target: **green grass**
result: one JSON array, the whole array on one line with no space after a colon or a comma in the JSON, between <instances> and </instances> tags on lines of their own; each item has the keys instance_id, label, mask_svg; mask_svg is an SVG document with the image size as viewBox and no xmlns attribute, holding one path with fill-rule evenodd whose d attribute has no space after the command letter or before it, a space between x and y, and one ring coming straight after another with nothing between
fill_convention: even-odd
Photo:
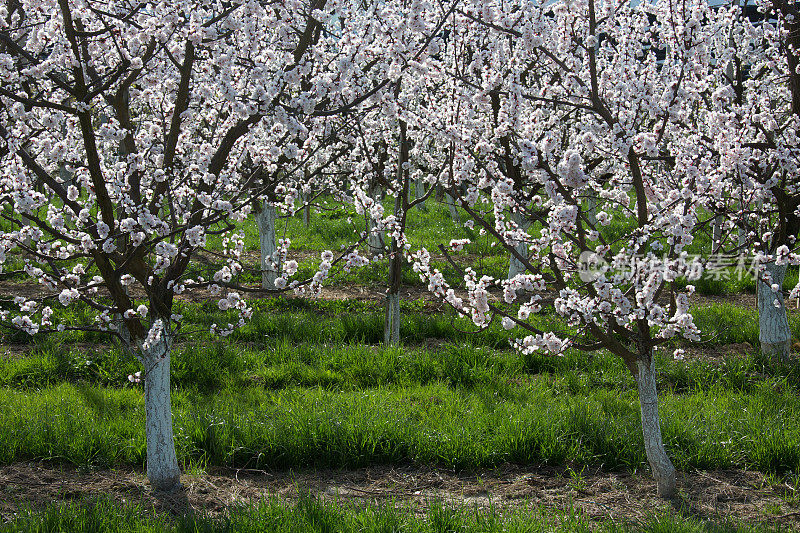
<instances>
[{"instance_id":1,"label":"green grass","mask_svg":"<svg viewBox=\"0 0 800 533\"><path fill-rule=\"evenodd\" d=\"M268 300L255 300L250 303L254 310L254 317L231 337L235 340L265 346L281 341L297 342L358 343L375 344L383 341L384 308L381 303L358 302L354 300L332 301L273 298ZM424 301L401 301L401 337L406 343L415 344L431 338L445 340L462 340L478 346L509 347L509 340L519 333L506 331L498 323L478 333L469 319L455 317L449 314L423 312ZM208 342L214 337L207 332L211 324L235 321L236 315L218 310L215 300L200 303L176 303L175 312L183 315L183 328L192 340ZM95 332L72 331L48 336L35 342L52 345L109 340L104 334ZM88 310L77 306L66 309L55 306L53 322L63 320L75 324L83 320L88 324ZM20 344L34 344L32 336L20 332L3 331L0 342ZM534 323L542 326L559 324L557 318L547 313L533 317Z\"/></svg>"},{"instance_id":2,"label":"green grass","mask_svg":"<svg viewBox=\"0 0 800 533\"><path fill-rule=\"evenodd\" d=\"M376 506L363 506L346 502L325 502L307 495L302 495L295 503L273 499L250 506L237 507L217 518L197 514L175 517L157 513L136 504L119 504L108 499L54 504L39 510L26 509L11 521L0 526L0 533L96 532L123 533L176 532L223 532L227 533L268 532L309 533L452 533L462 531L489 533L585 532L663 532L676 533L781 531L767 526L738 524L724 517L713 520L701 520L686 512L658 510L653 512L645 520L619 519L592 520L577 509L544 509L522 504L517 510L504 511L435 502L420 509L389 503Z\"/></svg>"},{"instance_id":3,"label":"green grass","mask_svg":"<svg viewBox=\"0 0 800 533\"><path fill-rule=\"evenodd\" d=\"M692 312L696 325L701 331L704 342L710 345L718 345L749 342L756 349L759 345L758 335L759 329L757 311L727 303L715 303L694 308ZM800 338L800 313L790 312L788 316L792 337L796 339Z\"/></svg>"},{"instance_id":4,"label":"green grass","mask_svg":"<svg viewBox=\"0 0 800 533\"><path fill-rule=\"evenodd\" d=\"M612 468L638 469L645 465L635 388L629 380L616 387L594 387L590 375L571 372L560 375L540 374L509 382L467 369L466 382L451 379L424 384L378 385L367 388L335 388L290 386L274 390L251 384L204 392L191 388L176 388L173 397L174 421L179 457L186 464L198 460L212 464L256 467L332 466L351 467L372 464L432 464L464 468L490 466L505 463L591 464ZM746 392L713 385L683 393L661 392L664 439L678 467L715 468L744 467L772 473L800 472L800 400L794 388L766 381L755 384ZM141 464L144 458L143 397L140 388L112 388L83 384L63 383L35 390L0 389L0 462L6 463L33 458L52 459L83 465Z\"/></svg>"},{"instance_id":5,"label":"green grass","mask_svg":"<svg viewBox=\"0 0 800 533\"><path fill-rule=\"evenodd\" d=\"M351 301L319 302L275 299L258 302L255 320L231 338L213 340L198 334L174 349L172 368L176 433L182 462L283 467L304 465L429 464L465 467L496 465L504 462L600 465L636 469L645 464L640 434L635 383L620 359L602 351L591 355L571 351L561 358L536 353L523 356L508 349L509 332L497 327L467 337L450 318L425 313L421 302L405 302L404 335L415 343L394 349L376 345L382 333L382 313L370 303ZM35 342L31 353L0 360L0 462L45 457L90 466L144 461L142 386L129 384L126 376L139 369L137 362L119 349L100 346L73 348L53 339ZM664 436L678 466L704 468L743 467L777 473L800 472L800 364L775 365L755 352L714 363L703 361L677 362L662 356L658 361ZM716 304L695 310L697 320L707 329L718 332L717 343L754 341L748 311ZM188 321L198 327L215 317L212 305L186 304L182 309Z\"/></svg>"},{"instance_id":6,"label":"green grass","mask_svg":"<svg viewBox=\"0 0 800 533\"><path fill-rule=\"evenodd\" d=\"M620 360L603 351L590 355L571 350L559 358L540 354L520 355L508 349L498 349L451 340L429 349L413 346L388 348L351 342L345 343L283 337L264 344L221 341L196 341L175 346L172 359L172 382L175 387L207 392L229 387L255 385L276 390L288 387L320 387L332 390L350 390L374 387L422 385L441 383L457 388L491 386L500 390L508 384L546 378L554 388L575 394L588 393L593 389L625 390L633 387L633 380ZM130 387L127 376L140 369L133 357L118 349L76 349L53 343L41 342L27 355L0 358L0 386L24 390L44 388L67 382L116 387ZM713 363L704 361L676 362L667 357L659 360L659 387L678 393L709 390L714 387L740 392L752 392L763 386L788 388L800 391L800 363L775 365L757 353L751 352Z\"/></svg>"},{"instance_id":7,"label":"green grass","mask_svg":"<svg viewBox=\"0 0 800 533\"><path fill-rule=\"evenodd\" d=\"M282 343L379 344L383 341L384 311L381 302L305 300L294 298L274 298L249 302L254 310L253 318L242 328L234 332L230 339L260 348ZM406 345L419 345L431 340L465 343L478 347L509 348L509 340L526 335L522 329L507 331L497 321L485 330L477 331L469 319L456 317L452 313L432 312L422 300L401 301L401 338ZM757 313L753 310L726 303L716 303L697 307L692 310L696 325L701 329L702 345L711 346L749 342L755 351L759 349ZM211 324L235 321L237 317L232 313L219 311L214 300L201 303L176 302L175 312L183 315L183 330L192 342L213 343L215 338L208 331ZM61 351L60 346L77 342L94 343L109 339L101 332L68 331L35 340L25 333L3 330L0 335L0 343L38 345L44 350ZM79 305L68 308L55 307L54 321L77 325L91 323L91 311ZM530 322L543 330L562 329L563 323L550 308L531 317ZM800 338L800 313L791 312L789 318L794 338ZM677 338L670 342L671 348L686 345L687 341ZM0 384L4 378L0 371Z\"/></svg>"},{"instance_id":8,"label":"green grass","mask_svg":"<svg viewBox=\"0 0 800 533\"><path fill-rule=\"evenodd\" d=\"M322 205L313 211L309 227L304 224L300 215L290 217L285 216L280 219L276 229L279 237L285 236L291 239L294 248L309 250L337 250L340 246L352 244L366 228L364 216L358 215L352 207L339 204L328 197L323 197L320 201ZM423 246L433 249L441 243L447 244L451 239L475 237L475 233L452 220L445 204L428 199L425 210L417 208L410 210L407 220L408 238L413 248ZM239 227L245 232L246 242L250 250L258 250L258 231L254 218L251 217ZM394 211L394 199L388 196L382 203L387 214ZM476 244L470 251L474 253L485 253L490 250L487 242L483 244ZM459 208L462 221L466 220L466 214Z\"/></svg>"}]
</instances>

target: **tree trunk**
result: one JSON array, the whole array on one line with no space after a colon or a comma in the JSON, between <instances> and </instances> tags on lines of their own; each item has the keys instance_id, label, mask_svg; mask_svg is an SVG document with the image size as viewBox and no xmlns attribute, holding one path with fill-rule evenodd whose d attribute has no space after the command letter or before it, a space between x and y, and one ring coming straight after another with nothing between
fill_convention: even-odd
<instances>
[{"instance_id":1,"label":"tree trunk","mask_svg":"<svg viewBox=\"0 0 800 533\"><path fill-rule=\"evenodd\" d=\"M444 201L445 195L444 188L442 185L438 184L436 186L435 184L436 190L434 196L435 200L440 203Z\"/></svg>"},{"instance_id":2,"label":"tree trunk","mask_svg":"<svg viewBox=\"0 0 800 533\"><path fill-rule=\"evenodd\" d=\"M445 198L452 221L457 224L460 223L460 215L455 204L455 200L449 193L445 193Z\"/></svg>"},{"instance_id":3,"label":"tree trunk","mask_svg":"<svg viewBox=\"0 0 800 533\"><path fill-rule=\"evenodd\" d=\"M586 216L586 219L591 226L596 228L597 224L596 214L597 212L597 198L594 191L590 191L584 199L584 203L583 210Z\"/></svg>"},{"instance_id":4,"label":"tree trunk","mask_svg":"<svg viewBox=\"0 0 800 533\"><path fill-rule=\"evenodd\" d=\"M721 247L722 242L723 227L723 223L724 219L722 215L717 215L714 219L713 225L712 236L712 244L711 253L714 254L718 253Z\"/></svg>"},{"instance_id":5,"label":"tree trunk","mask_svg":"<svg viewBox=\"0 0 800 533\"><path fill-rule=\"evenodd\" d=\"M400 293L388 293L386 299L386 311L385 318L384 341L385 345L398 345L400 341Z\"/></svg>"},{"instance_id":6,"label":"tree trunk","mask_svg":"<svg viewBox=\"0 0 800 533\"><path fill-rule=\"evenodd\" d=\"M370 255L374 257L386 253L385 233L381 230L377 230L377 225L371 216L367 215L368 219L367 223L368 239L367 241ZM375 202L382 202L385 195L380 185L372 184L369 189L368 194Z\"/></svg>"},{"instance_id":7,"label":"tree trunk","mask_svg":"<svg viewBox=\"0 0 800 533\"><path fill-rule=\"evenodd\" d=\"M377 256L385 253L386 246L384 233L382 230L378 230L375 221L370 217L368 221L368 242L369 252L371 256Z\"/></svg>"},{"instance_id":8,"label":"tree trunk","mask_svg":"<svg viewBox=\"0 0 800 533\"><path fill-rule=\"evenodd\" d=\"M637 373L636 378L640 402L641 419L646 455L657 484L657 492L660 497L667 499L673 498L676 493L676 474L675 469L667 454L663 443L660 425L656 384L655 359L651 354L637 360Z\"/></svg>"},{"instance_id":9,"label":"tree trunk","mask_svg":"<svg viewBox=\"0 0 800 533\"><path fill-rule=\"evenodd\" d=\"M310 183L310 174L309 170L306 166L304 169L304 179L306 186L302 187L304 191L301 197L303 201L302 217L304 225L308 228L310 226L311 214L311 207L310 203L313 195ZM308 189L305 189L307 185Z\"/></svg>"},{"instance_id":10,"label":"tree trunk","mask_svg":"<svg viewBox=\"0 0 800 533\"><path fill-rule=\"evenodd\" d=\"M425 190L425 185L423 179L418 179L414 181L415 199L419 199L425 196L426 191ZM423 201L417 204L421 211L427 211L426 203Z\"/></svg>"},{"instance_id":11,"label":"tree trunk","mask_svg":"<svg viewBox=\"0 0 800 533\"><path fill-rule=\"evenodd\" d=\"M791 331L789 327L782 289L784 279L787 268L787 264L777 265L774 261L764 265L771 276L771 284L777 284L781 289L773 293L771 286L760 279L757 279L757 295L759 318L759 340L763 354L780 361L784 361L789 358L791 350ZM777 300L778 306L774 305Z\"/></svg>"},{"instance_id":12,"label":"tree trunk","mask_svg":"<svg viewBox=\"0 0 800 533\"><path fill-rule=\"evenodd\" d=\"M403 252L401 243L396 237L392 237L390 247L389 287L387 292L384 341L386 345L398 345L400 341L400 290L402 282ZM400 234L404 233L408 206L409 190L411 181L407 169L402 168L409 159L409 148L407 140L407 126L404 120L399 120L399 153L397 169L397 179L402 184L402 188L395 198L394 214L401 223Z\"/></svg>"},{"instance_id":13,"label":"tree trunk","mask_svg":"<svg viewBox=\"0 0 800 533\"><path fill-rule=\"evenodd\" d=\"M740 224L737 225L738 231L738 240L737 244L738 246L737 253L740 257L747 252L746 244L747 246L748 235L746 219L744 216L745 206L743 202L738 204L741 212Z\"/></svg>"},{"instance_id":14,"label":"tree trunk","mask_svg":"<svg viewBox=\"0 0 800 533\"><path fill-rule=\"evenodd\" d=\"M389 271L389 281L386 302L386 309L384 329L384 343L387 345L398 345L400 342L400 291L402 279L402 253L396 239L392 238Z\"/></svg>"},{"instance_id":15,"label":"tree trunk","mask_svg":"<svg viewBox=\"0 0 800 533\"><path fill-rule=\"evenodd\" d=\"M31 219L26 216L27 215L21 214L21 231L25 229L25 227L32 227L33 225ZM33 241L28 232L25 232L25 236L22 241L22 242L25 247L32 248L33 246Z\"/></svg>"},{"instance_id":16,"label":"tree trunk","mask_svg":"<svg viewBox=\"0 0 800 533\"><path fill-rule=\"evenodd\" d=\"M527 267L513 254L511 253L508 274L509 280L517 275L525 273ZM512 219L521 230L526 231L531 225L530 221L526 219L523 214L514 211L511 215ZM514 248L522 257L529 258L529 252L528 243L524 241L515 241Z\"/></svg>"},{"instance_id":17,"label":"tree trunk","mask_svg":"<svg viewBox=\"0 0 800 533\"><path fill-rule=\"evenodd\" d=\"M160 491L170 491L180 486L180 473L174 443L171 407L170 372L170 356L172 340L165 330L159 340L146 350L142 350L142 359L145 369L144 377L145 391L147 457L147 475L152 487Z\"/></svg>"},{"instance_id":18,"label":"tree trunk","mask_svg":"<svg viewBox=\"0 0 800 533\"><path fill-rule=\"evenodd\" d=\"M306 228L310 227L311 215L311 211L310 200L307 196L302 212L303 222Z\"/></svg>"},{"instance_id":19,"label":"tree trunk","mask_svg":"<svg viewBox=\"0 0 800 533\"><path fill-rule=\"evenodd\" d=\"M262 276L262 289L274 289L279 267L275 259L275 253L277 249L276 238L276 208L266 202L262 206L261 210L256 215L256 219L259 231L260 247L260 264Z\"/></svg>"},{"instance_id":20,"label":"tree trunk","mask_svg":"<svg viewBox=\"0 0 800 533\"><path fill-rule=\"evenodd\" d=\"M58 173L60 181L65 189L73 184L73 177L72 173L68 171L64 163L59 164L59 169ZM72 211L65 206L62 212L65 222L70 223L72 220Z\"/></svg>"}]
</instances>

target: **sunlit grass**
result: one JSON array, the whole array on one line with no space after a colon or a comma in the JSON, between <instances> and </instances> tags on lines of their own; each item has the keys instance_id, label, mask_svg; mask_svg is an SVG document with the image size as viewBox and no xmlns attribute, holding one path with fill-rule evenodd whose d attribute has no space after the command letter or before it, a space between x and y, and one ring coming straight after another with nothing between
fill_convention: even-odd
<instances>
[{"instance_id":1,"label":"sunlit grass","mask_svg":"<svg viewBox=\"0 0 800 533\"><path fill-rule=\"evenodd\" d=\"M392 350L375 353L362 349L323 348L304 350L281 347L265 355L250 352L234 363L230 353L215 361L213 352L201 352L204 364L177 354L173 374L178 385L173 394L176 440L181 461L202 460L212 464L270 467L312 466L360 466L368 464L436 464L454 467L481 467L505 463L593 464L613 468L639 468L645 464L635 386L621 362L608 355L590 360L577 357L558 359L552 364L473 348L449 348L438 356ZM792 375L753 375L758 361L746 361L723 368L661 362L662 420L665 442L678 466L704 468L746 467L768 472L800 472L800 402ZM114 389L77 380L33 388L0 389L0 462L34 458L62 460L77 464L141 463L144 457L143 400L140 387L118 384ZM194 368L207 373L194 375Z\"/></svg>"},{"instance_id":2,"label":"sunlit grass","mask_svg":"<svg viewBox=\"0 0 800 533\"><path fill-rule=\"evenodd\" d=\"M480 533L595 532L650 532L689 533L713 531L740 532L780 531L767 526L739 524L721 516L714 520L701 520L686 512L655 510L643 520L620 518L592 519L576 508L562 509L543 508L523 502L514 510L487 509L435 501L418 509L391 502L375 506L366 506L343 501L327 502L303 493L296 501L272 499L250 505L231 508L227 513L215 518L200 513L175 517L167 514L158 514L137 504L120 504L109 499L53 504L43 509L25 509L8 523L0 527L0 531L11 533L79 532L100 531L112 533L209 532L243 533L252 532L320 533L446 533L465 531Z\"/></svg>"}]
</instances>

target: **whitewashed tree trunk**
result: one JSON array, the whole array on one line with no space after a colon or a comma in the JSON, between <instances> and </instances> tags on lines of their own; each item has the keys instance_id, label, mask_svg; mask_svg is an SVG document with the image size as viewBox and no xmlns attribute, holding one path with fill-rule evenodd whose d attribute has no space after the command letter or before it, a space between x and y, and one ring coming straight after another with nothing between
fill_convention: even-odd
<instances>
[{"instance_id":1,"label":"whitewashed tree trunk","mask_svg":"<svg viewBox=\"0 0 800 533\"><path fill-rule=\"evenodd\" d=\"M651 355L643 359L636 360L638 373L636 378L640 402L641 421L645 448L647 458L657 484L657 492L660 497L668 499L674 497L676 493L676 474L675 469L665 450L661 433L656 385L655 359Z\"/></svg>"},{"instance_id":2,"label":"whitewashed tree trunk","mask_svg":"<svg viewBox=\"0 0 800 533\"><path fill-rule=\"evenodd\" d=\"M748 235L747 229L743 220L742 223L738 227L738 246L739 250L738 252L740 255L746 253L746 246ZM742 210L744 213L744 207L741 203L740 206Z\"/></svg>"},{"instance_id":3,"label":"whitewashed tree trunk","mask_svg":"<svg viewBox=\"0 0 800 533\"><path fill-rule=\"evenodd\" d=\"M180 486L180 473L175 448L171 408L170 365L170 356L172 340L165 330L159 340L147 349L143 349L141 358L145 368L144 376L145 392L147 457L147 475L152 487L160 491L170 491Z\"/></svg>"},{"instance_id":4,"label":"whitewashed tree trunk","mask_svg":"<svg viewBox=\"0 0 800 533\"><path fill-rule=\"evenodd\" d=\"M460 223L460 215L456 207L454 198L448 193L445 194L445 199L452 221L457 224Z\"/></svg>"},{"instance_id":5,"label":"whitewashed tree trunk","mask_svg":"<svg viewBox=\"0 0 800 533\"><path fill-rule=\"evenodd\" d=\"M597 225L596 212L597 214L597 198L593 190L584 198L584 202L583 209L586 215L587 220L591 226L596 227Z\"/></svg>"},{"instance_id":6,"label":"whitewashed tree trunk","mask_svg":"<svg viewBox=\"0 0 800 533\"><path fill-rule=\"evenodd\" d=\"M398 345L400 341L400 293L388 293L386 300L386 311L385 320L384 343L387 345Z\"/></svg>"},{"instance_id":7,"label":"whitewashed tree trunk","mask_svg":"<svg viewBox=\"0 0 800 533\"><path fill-rule=\"evenodd\" d=\"M393 236L391 240L390 251L389 279L386 303L386 309L384 339L385 345L400 345L400 291L402 283L403 253L401 245L397 237ZM401 119L399 123L399 152L397 170L397 178L402 184L402 190L395 196L394 215L401 223L401 231L405 230L405 214L403 210L407 209L408 204L410 180L408 173L403 167L408 160L407 126L405 121Z\"/></svg>"},{"instance_id":8,"label":"whitewashed tree trunk","mask_svg":"<svg viewBox=\"0 0 800 533\"><path fill-rule=\"evenodd\" d=\"M714 254L718 253L721 247L721 244L723 232L723 225L724 219L722 215L716 215L713 222L712 239L712 246L711 253Z\"/></svg>"},{"instance_id":9,"label":"whitewashed tree trunk","mask_svg":"<svg viewBox=\"0 0 800 533\"><path fill-rule=\"evenodd\" d=\"M778 292L773 291L770 285L759 278L757 282L757 295L759 318L759 337L762 353L778 360L788 360L791 350L791 331L789 326L782 288L787 268L787 264L777 265L774 261L764 265L771 278L771 284L777 284L779 288Z\"/></svg>"},{"instance_id":10,"label":"whitewashed tree trunk","mask_svg":"<svg viewBox=\"0 0 800 533\"><path fill-rule=\"evenodd\" d=\"M375 221L370 217L368 221L368 246L370 255L375 256L384 254L386 250L385 235L384 231L378 230Z\"/></svg>"},{"instance_id":11,"label":"whitewashed tree trunk","mask_svg":"<svg viewBox=\"0 0 800 533\"><path fill-rule=\"evenodd\" d=\"M381 230L377 229L377 224L368 214L367 227L368 236L367 242L369 249L369 254L374 257L386 253L386 245L385 232ZM382 202L385 195L381 186L373 183L369 188L368 193L370 197L376 202Z\"/></svg>"},{"instance_id":12,"label":"whitewashed tree trunk","mask_svg":"<svg viewBox=\"0 0 800 533\"><path fill-rule=\"evenodd\" d=\"M33 241L28 231L25 231L24 235L25 235L22 242L25 247L32 248L33 244ZM25 230L25 228L29 227L33 227L32 220L23 214L21 217L22 226L21 230Z\"/></svg>"},{"instance_id":13,"label":"whitewashed tree trunk","mask_svg":"<svg viewBox=\"0 0 800 533\"><path fill-rule=\"evenodd\" d=\"M311 213L311 206L310 204L312 196L312 190L310 187L310 173L308 167L304 167L304 179L309 188L306 189L305 186L302 196L304 203L302 214L304 224L306 227L310 227Z\"/></svg>"},{"instance_id":14,"label":"whitewashed tree trunk","mask_svg":"<svg viewBox=\"0 0 800 533\"><path fill-rule=\"evenodd\" d=\"M311 211L310 198L306 195L304 206L302 212L303 222L306 227L310 227L311 215Z\"/></svg>"},{"instance_id":15,"label":"whitewashed tree trunk","mask_svg":"<svg viewBox=\"0 0 800 533\"><path fill-rule=\"evenodd\" d=\"M414 181L415 199L419 199L425 196L425 185L423 179L418 179ZM417 204L420 210L427 211L427 207L424 201L418 204Z\"/></svg>"},{"instance_id":16,"label":"whitewashed tree trunk","mask_svg":"<svg viewBox=\"0 0 800 533\"><path fill-rule=\"evenodd\" d=\"M279 265L275 262L275 253L277 249L276 230L276 208L265 201L261 209L256 215L256 219L259 231L260 249L260 265L262 276L262 289L275 289L275 281L278 276Z\"/></svg>"},{"instance_id":17,"label":"whitewashed tree trunk","mask_svg":"<svg viewBox=\"0 0 800 533\"><path fill-rule=\"evenodd\" d=\"M515 255L511 254L510 258L508 276L509 279L526 272L526 266ZM531 224L522 213L514 212L510 215L512 220L522 231L527 231ZM515 241L514 248L522 257L529 258L529 252L528 243L524 241Z\"/></svg>"}]
</instances>

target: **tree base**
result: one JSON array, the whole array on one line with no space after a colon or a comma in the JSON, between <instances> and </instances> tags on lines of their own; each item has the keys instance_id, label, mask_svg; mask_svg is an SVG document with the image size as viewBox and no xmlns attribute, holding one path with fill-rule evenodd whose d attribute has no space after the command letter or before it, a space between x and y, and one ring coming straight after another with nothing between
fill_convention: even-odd
<instances>
[{"instance_id":1,"label":"tree base","mask_svg":"<svg viewBox=\"0 0 800 533\"><path fill-rule=\"evenodd\" d=\"M792 347L791 340L787 340L785 341L771 343L763 341L760 343L762 354L775 361L782 362L786 362L790 359Z\"/></svg>"},{"instance_id":2,"label":"tree base","mask_svg":"<svg viewBox=\"0 0 800 533\"><path fill-rule=\"evenodd\" d=\"M156 481L150 480L151 487L154 492L165 493L173 493L181 491L186 487L181 483L179 478L177 479L169 479Z\"/></svg>"},{"instance_id":3,"label":"tree base","mask_svg":"<svg viewBox=\"0 0 800 533\"><path fill-rule=\"evenodd\" d=\"M662 438L658 408L658 401L656 387L655 359L649 354L636 361L637 371L636 378L640 404L641 420L645 450L647 458L657 484L657 493L659 497L666 499L673 499L677 493L676 471L666 451Z\"/></svg>"},{"instance_id":4,"label":"tree base","mask_svg":"<svg viewBox=\"0 0 800 533\"><path fill-rule=\"evenodd\" d=\"M660 478L655 476L657 487L657 495L661 498L669 500L674 499L677 495L677 480L675 468L672 467L671 471L664 472Z\"/></svg>"},{"instance_id":5,"label":"tree base","mask_svg":"<svg viewBox=\"0 0 800 533\"><path fill-rule=\"evenodd\" d=\"M386 309L384 329L384 343L387 345L398 345L400 342L400 297L399 293L389 293L386 299Z\"/></svg>"}]
</instances>

